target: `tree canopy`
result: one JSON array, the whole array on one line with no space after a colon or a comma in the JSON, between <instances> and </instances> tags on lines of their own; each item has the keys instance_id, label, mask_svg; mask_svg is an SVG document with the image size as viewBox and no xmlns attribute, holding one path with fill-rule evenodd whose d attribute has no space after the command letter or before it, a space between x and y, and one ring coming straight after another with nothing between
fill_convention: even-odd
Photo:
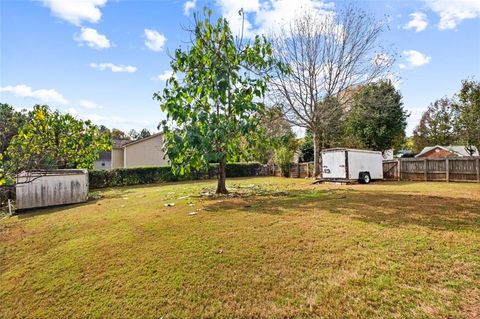
<instances>
[{"instance_id":1,"label":"tree canopy","mask_svg":"<svg viewBox=\"0 0 480 319\"><path fill-rule=\"evenodd\" d=\"M407 123L408 112L403 109L402 97L400 93L389 80L385 80L363 86L354 96L351 110L348 116L345 124L345 128L347 136L351 136L355 143L361 143L360 147L381 151L400 146L404 140Z\"/></svg>"},{"instance_id":2,"label":"tree canopy","mask_svg":"<svg viewBox=\"0 0 480 319\"><path fill-rule=\"evenodd\" d=\"M456 141L455 122L456 114L455 116L455 111L452 106L452 102L449 98L445 97L432 103L422 115L420 122L413 132L413 139L415 147L414 149L418 154L425 146L440 145L450 145Z\"/></svg>"},{"instance_id":3,"label":"tree canopy","mask_svg":"<svg viewBox=\"0 0 480 319\"><path fill-rule=\"evenodd\" d=\"M253 159L262 163L273 163L276 157L275 153L282 147L290 147L293 145L296 138L291 126L286 120L278 107L266 107L262 113L257 114L259 130L257 130L257 138L252 142L255 142L253 146L250 150Z\"/></svg>"},{"instance_id":4,"label":"tree canopy","mask_svg":"<svg viewBox=\"0 0 480 319\"><path fill-rule=\"evenodd\" d=\"M57 111L51 111L47 105L35 105L33 110L28 115L29 121L25 123L11 139L1 162L0 183L9 183L19 171L59 168L93 168L94 161L98 158L98 152L111 149L111 142L109 136L105 133L100 133L99 129L89 121L84 121L76 118L69 114L63 114Z\"/></svg>"},{"instance_id":5,"label":"tree canopy","mask_svg":"<svg viewBox=\"0 0 480 319\"><path fill-rule=\"evenodd\" d=\"M453 108L457 115L454 126L458 136L458 140L466 146L471 149L471 146L475 146L480 148L480 82L471 80L463 80L460 92L456 95L456 99L453 103Z\"/></svg>"},{"instance_id":6,"label":"tree canopy","mask_svg":"<svg viewBox=\"0 0 480 319\"><path fill-rule=\"evenodd\" d=\"M8 147L12 138L17 135L19 131L28 120L29 122L29 115L26 110L18 111L12 106L8 104L0 103L0 154L5 154Z\"/></svg>"},{"instance_id":7,"label":"tree canopy","mask_svg":"<svg viewBox=\"0 0 480 319\"><path fill-rule=\"evenodd\" d=\"M226 174L225 165L227 161L237 160L240 153L241 139L249 139L251 132L255 131L259 121L253 116L263 110L264 104L260 101L267 89L267 71L278 65L272 55L271 45L261 36L256 36L254 40L250 41L234 37L227 20L221 17L213 23L211 19L211 11L204 9L204 16L201 21L198 14L194 14L194 27L191 31L192 42L188 49L177 48L170 64L174 75L166 81L166 88L161 92L154 93L154 98L160 102L161 108L167 115L167 119L162 122L165 140L165 148L174 171L179 174L184 174L192 170L206 168L209 162L219 162L217 193L228 193L225 184Z\"/></svg>"}]
</instances>

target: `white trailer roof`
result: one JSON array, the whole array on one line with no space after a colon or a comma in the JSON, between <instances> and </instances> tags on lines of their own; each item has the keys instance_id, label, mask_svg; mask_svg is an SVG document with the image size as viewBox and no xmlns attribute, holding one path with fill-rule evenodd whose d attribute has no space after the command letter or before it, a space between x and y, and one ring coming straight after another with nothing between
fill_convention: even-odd
<instances>
[{"instance_id":1,"label":"white trailer roof","mask_svg":"<svg viewBox=\"0 0 480 319\"><path fill-rule=\"evenodd\" d=\"M328 148L330 149L326 149L322 150L322 152L339 151L357 152L368 153L378 154L382 154L382 152L378 151L364 150L358 149L340 148Z\"/></svg>"}]
</instances>

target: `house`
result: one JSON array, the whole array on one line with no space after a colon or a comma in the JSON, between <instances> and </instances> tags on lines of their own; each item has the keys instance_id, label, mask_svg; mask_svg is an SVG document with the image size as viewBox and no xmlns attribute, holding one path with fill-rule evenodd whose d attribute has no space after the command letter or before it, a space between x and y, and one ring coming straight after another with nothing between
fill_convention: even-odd
<instances>
[{"instance_id":1,"label":"house","mask_svg":"<svg viewBox=\"0 0 480 319\"><path fill-rule=\"evenodd\" d=\"M110 169L111 167L111 155L112 155L111 151L103 151L99 153L99 157L94 163L94 168L97 169L101 170L104 169Z\"/></svg>"},{"instance_id":2,"label":"house","mask_svg":"<svg viewBox=\"0 0 480 319\"><path fill-rule=\"evenodd\" d=\"M465 146L443 146L437 145L432 147L425 147L420 153L415 156L417 158L438 158L455 157L459 157L480 156L477 148L473 146L473 154L469 153Z\"/></svg>"},{"instance_id":3,"label":"house","mask_svg":"<svg viewBox=\"0 0 480 319\"><path fill-rule=\"evenodd\" d=\"M169 162L163 150L163 133L157 133L148 137L134 141L128 140L114 140L111 151L107 152L100 152L100 157L95 163L95 169L102 169L125 168L168 165Z\"/></svg>"}]
</instances>

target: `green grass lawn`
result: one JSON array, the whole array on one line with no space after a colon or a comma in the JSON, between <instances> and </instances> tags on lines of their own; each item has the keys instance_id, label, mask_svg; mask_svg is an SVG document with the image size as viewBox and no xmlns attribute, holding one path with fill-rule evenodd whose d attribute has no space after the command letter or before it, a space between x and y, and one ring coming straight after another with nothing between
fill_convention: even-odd
<instances>
[{"instance_id":1,"label":"green grass lawn","mask_svg":"<svg viewBox=\"0 0 480 319\"><path fill-rule=\"evenodd\" d=\"M0 318L86 318L180 318L184 317L265 318L480 318L480 184L452 183L375 183L368 185L311 185L311 180L273 178L228 179L227 185L242 196L215 198L197 196L203 189L214 189L215 181L190 182L109 189L93 193L99 198L83 204L34 211L0 220ZM174 207L166 207L165 203L175 203Z\"/></svg>"}]
</instances>

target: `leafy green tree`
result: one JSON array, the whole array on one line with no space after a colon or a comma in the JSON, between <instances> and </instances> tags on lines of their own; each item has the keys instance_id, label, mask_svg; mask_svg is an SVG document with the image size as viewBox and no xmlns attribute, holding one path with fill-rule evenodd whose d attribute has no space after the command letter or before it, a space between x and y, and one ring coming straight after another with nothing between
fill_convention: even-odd
<instances>
[{"instance_id":1,"label":"leafy green tree","mask_svg":"<svg viewBox=\"0 0 480 319\"><path fill-rule=\"evenodd\" d=\"M266 91L268 78L266 73L277 64L272 55L271 47L264 37L257 36L250 43L234 37L226 19L220 17L215 23L211 23L211 11L204 10L204 20L199 20L198 15L194 15L194 27L192 31L192 42L190 47L184 50L180 48L176 50L170 66L176 75L166 81L166 88L161 92L154 93L154 98L160 102L161 108L167 115L167 120L162 121L165 137L165 148L175 173L183 174L193 169L206 168L208 163L213 161L219 163L217 193L228 193L225 183L227 162L236 160L241 152L240 147L242 139L249 139L252 132L256 130L258 122L252 117L263 110L264 106L260 101Z\"/></svg>"},{"instance_id":2,"label":"leafy green tree","mask_svg":"<svg viewBox=\"0 0 480 319\"><path fill-rule=\"evenodd\" d=\"M0 154L5 154L11 140L18 132L29 119L27 112L25 110L21 111L16 111L12 106L8 104L0 103Z\"/></svg>"},{"instance_id":3,"label":"leafy green tree","mask_svg":"<svg viewBox=\"0 0 480 319\"><path fill-rule=\"evenodd\" d=\"M144 128L140 131L139 136L139 138L144 138L148 137L152 135L148 129Z\"/></svg>"},{"instance_id":4,"label":"leafy green tree","mask_svg":"<svg viewBox=\"0 0 480 319\"><path fill-rule=\"evenodd\" d=\"M468 150L473 150L473 146L480 147L480 82L471 80L463 80L460 92L456 95L456 99L453 104L453 108L458 115L455 122L455 130L458 137L458 141L466 145Z\"/></svg>"},{"instance_id":5,"label":"leafy green tree","mask_svg":"<svg viewBox=\"0 0 480 319\"><path fill-rule=\"evenodd\" d=\"M310 130L305 131L305 138L304 136L303 142L300 146L299 150L300 150L299 162L310 162L314 160L314 153L313 136Z\"/></svg>"},{"instance_id":6,"label":"leafy green tree","mask_svg":"<svg viewBox=\"0 0 480 319\"><path fill-rule=\"evenodd\" d=\"M129 131L128 136L133 140L138 140L140 137L140 133L138 132L134 129L133 129Z\"/></svg>"},{"instance_id":7,"label":"leafy green tree","mask_svg":"<svg viewBox=\"0 0 480 319\"><path fill-rule=\"evenodd\" d=\"M23 170L61 168L93 168L94 161L98 158L99 151L109 150L111 146L110 137L105 133L100 133L99 129L89 121L83 121L75 118L69 114L63 114L57 111L52 112L46 105L36 105L29 115L31 120L27 122L11 140L2 163L2 172L0 178L1 183L11 182L13 178L18 172Z\"/></svg>"},{"instance_id":8,"label":"leafy green tree","mask_svg":"<svg viewBox=\"0 0 480 319\"><path fill-rule=\"evenodd\" d=\"M345 122L347 138L350 137L355 144L361 143L367 148L380 151L384 151L391 148L400 146L405 137L406 120L408 116L408 112L404 110L400 92L396 90L391 81L381 81L363 86L354 96L353 101L352 108Z\"/></svg>"},{"instance_id":9,"label":"leafy green tree","mask_svg":"<svg viewBox=\"0 0 480 319\"><path fill-rule=\"evenodd\" d=\"M113 128L111 131L111 135L112 139L130 140L131 139L130 136L121 130L116 128Z\"/></svg>"},{"instance_id":10,"label":"leafy green tree","mask_svg":"<svg viewBox=\"0 0 480 319\"><path fill-rule=\"evenodd\" d=\"M256 133L256 138L252 138L254 146L246 148L253 157L250 159L263 163L273 163L275 159L275 151L284 146L285 146L295 140L295 135L292 130L291 125L287 122L279 108L275 107L266 107L264 111L256 115L258 122L259 129Z\"/></svg>"},{"instance_id":11,"label":"leafy green tree","mask_svg":"<svg viewBox=\"0 0 480 319\"><path fill-rule=\"evenodd\" d=\"M441 145L450 145L455 142L457 138L455 130L455 125L457 114L452 105L452 101L446 97L445 97L436 101L428 107L428 108L423 114L419 124L413 131L414 150L418 153L426 146Z\"/></svg>"},{"instance_id":12,"label":"leafy green tree","mask_svg":"<svg viewBox=\"0 0 480 319\"><path fill-rule=\"evenodd\" d=\"M295 141L291 141L291 143L285 144L281 146L277 149L275 151L275 161L277 165L279 165L283 176L288 177L289 175L291 164L295 155L298 146Z\"/></svg>"},{"instance_id":13,"label":"leafy green tree","mask_svg":"<svg viewBox=\"0 0 480 319\"><path fill-rule=\"evenodd\" d=\"M130 130L128 134L129 137L133 140L137 140L145 138L151 136L151 134L149 130L145 128L144 128L139 132L134 129Z\"/></svg>"}]
</instances>

